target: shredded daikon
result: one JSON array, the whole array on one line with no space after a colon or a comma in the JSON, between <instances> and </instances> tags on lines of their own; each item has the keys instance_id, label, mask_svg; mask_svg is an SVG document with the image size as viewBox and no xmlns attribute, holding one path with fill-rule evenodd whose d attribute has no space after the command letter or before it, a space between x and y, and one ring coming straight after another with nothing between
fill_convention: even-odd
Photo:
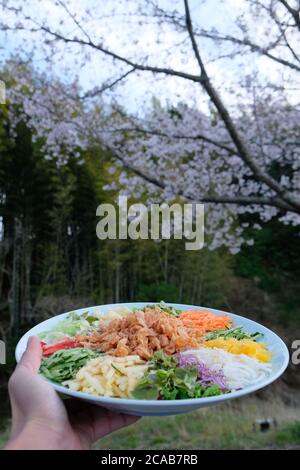
<instances>
[{"instance_id":1,"label":"shredded daikon","mask_svg":"<svg viewBox=\"0 0 300 470\"><path fill-rule=\"evenodd\" d=\"M265 363L261 362L256 359L243 354L233 354L221 349L201 347L203 348L189 350L180 354L185 355L193 355L203 362L208 367L216 372L222 372L228 387L231 390L235 390L243 388L258 382L266 377L271 372L272 368L271 363Z\"/></svg>"}]
</instances>

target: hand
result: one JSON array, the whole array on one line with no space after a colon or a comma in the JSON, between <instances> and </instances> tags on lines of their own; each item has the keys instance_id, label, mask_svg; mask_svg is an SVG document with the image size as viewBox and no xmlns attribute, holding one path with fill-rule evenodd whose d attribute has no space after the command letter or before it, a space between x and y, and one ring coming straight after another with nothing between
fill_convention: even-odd
<instances>
[{"instance_id":1,"label":"hand","mask_svg":"<svg viewBox=\"0 0 300 470\"><path fill-rule=\"evenodd\" d=\"M63 450L70 449L79 450L88 449L93 442L111 432L135 422L139 418L122 414L118 414L97 406L75 399L68 399L64 401L60 398L51 385L38 375L42 354L40 343L38 337L29 337L27 348L9 381L9 390L12 412L12 425L11 436L5 448L10 449L53 449Z\"/></svg>"}]
</instances>

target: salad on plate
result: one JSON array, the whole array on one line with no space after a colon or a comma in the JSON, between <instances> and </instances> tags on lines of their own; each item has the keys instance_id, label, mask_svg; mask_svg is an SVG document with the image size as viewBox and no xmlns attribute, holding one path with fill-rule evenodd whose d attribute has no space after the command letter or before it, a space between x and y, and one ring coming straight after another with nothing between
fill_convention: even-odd
<instances>
[{"instance_id":1,"label":"salad on plate","mask_svg":"<svg viewBox=\"0 0 300 470\"><path fill-rule=\"evenodd\" d=\"M263 334L259 332L250 333L234 322L228 314L218 314L202 309L179 310L162 302L139 308L115 307L107 313L98 312L78 314L73 312L48 331L39 333L43 352L40 373L49 380L75 391L87 393L95 396L144 400L175 400L216 396L230 393L252 385L267 377L272 372L272 356L263 340Z\"/></svg>"}]
</instances>

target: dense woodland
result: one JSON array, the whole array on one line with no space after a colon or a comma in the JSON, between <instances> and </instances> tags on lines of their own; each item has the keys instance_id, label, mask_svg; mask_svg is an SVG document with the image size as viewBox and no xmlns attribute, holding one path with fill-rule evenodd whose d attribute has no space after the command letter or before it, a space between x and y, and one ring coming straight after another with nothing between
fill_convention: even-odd
<instances>
[{"instance_id":1,"label":"dense woodland","mask_svg":"<svg viewBox=\"0 0 300 470\"><path fill-rule=\"evenodd\" d=\"M99 241L96 236L96 207L103 202L114 201L116 193L109 191L103 191L103 187L111 177L104 169L109 157L95 148L83 153L80 160L69 154L66 165L57 165L55 161L46 159L40 151L38 143L33 143L31 133L24 123L19 123L14 141L7 137L7 129L2 128L1 187L2 206L1 273L1 305L6 317L8 331L18 334L22 327L33 321L66 309L76 304L81 305L96 303L154 299L200 303L209 302L212 297L215 304L224 304L224 295L231 267L230 256L224 251L210 252L206 249L196 253L185 252L183 242L176 240L158 242L148 241L115 240Z\"/></svg>"}]
</instances>

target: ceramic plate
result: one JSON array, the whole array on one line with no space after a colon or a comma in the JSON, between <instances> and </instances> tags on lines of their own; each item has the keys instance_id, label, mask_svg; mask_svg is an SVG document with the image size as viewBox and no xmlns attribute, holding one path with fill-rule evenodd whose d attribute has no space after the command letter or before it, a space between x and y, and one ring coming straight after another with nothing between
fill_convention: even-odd
<instances>
[{"instance_id":1,"label":"ceramic plate","mask_svg":"<svg viewBox=\"0 0 300 470\"><path fill-rule=\"evenodd\" d=\"M243 326L248 333L259 331L265 335L263 340L272 354L272 371L267 377L251 386L244 388L240 390L217 396L203 398L174 400L146 400L126 399L106 397L100 397L84 393L71 390L65 387L49 381L57 392L72 396L117 412L143 416L157 416L172 415L190 412L199 408L211 406L249 394L265 387L280 377L287 367L289 360L289 355L287 347L284 343L274 332L260 324L244 317L218 310L198 306L182 304L167 304L181 310L196 309L205 309L217 314L228 314L232 319L236 326ZM31 329L21 338L16 347L16 360L19 361L26 347L27 341L30 336L52 329L58 323L66 317L70 312L67 312L44 321ZM79 309L72 311L80 314L86 312L92 313L100 311L104 316L110 310L116 307L126 307L130 309L135 307L143 307L154 302L148 302L144 303L128 303L110 304Z\"/></svg>"}]
</instances>

